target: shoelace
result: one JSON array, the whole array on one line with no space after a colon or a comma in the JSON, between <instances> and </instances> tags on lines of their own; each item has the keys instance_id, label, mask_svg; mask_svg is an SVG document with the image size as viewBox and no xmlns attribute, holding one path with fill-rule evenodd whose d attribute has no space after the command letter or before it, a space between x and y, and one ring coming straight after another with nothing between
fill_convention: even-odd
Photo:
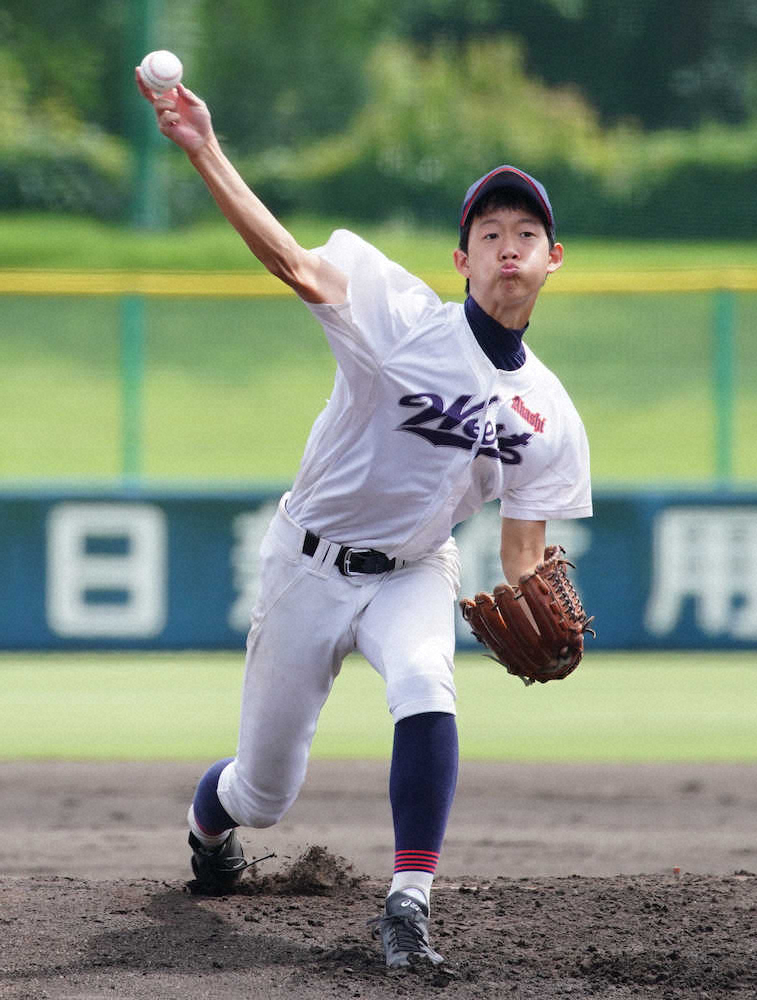
<instances>
[{"instance_id":1,"label":"shoelace","mask_svg":"<svg viewBox=\"0 0 757 1000\"><path fill-rule=\"evenodd\" d=\"M374 926L373 935L377 936L387 927L390 931L393 945L397 951L406 952L424 952L429 948L424 938L422 929L408 917L393 915L385 915L370 919L368 923Z\"/></svg>"},{"instance_id":2,"label":"shoelace","mask_svg":"<svg viewBox=\"0 0 757 1000\"><path fill-rule=\"evenodd\" d=\"M267 860L277 857L276 852L272 852L268 854L257 858L249 860L249 861L243 858L235 859L236 860L240 860L244 862L243 868L245 869L252 866Z\"/></svg>"},{"instance_id":3,"label":"shoelace","mask_svg":"<svg viewBox=\"0 0 757 1000\"><path fill-rule=\"evenodd\" d=\"M209 857L213 859L215 869L220 872L232 873L245 870L247 868L269 859L276 857L275 851L261 857L252 859L248 861L241 855L229 855L225 856L221 855L219 851L213 851L213 849L205 848L203 852Z\"/></svg>"}]
</instances>

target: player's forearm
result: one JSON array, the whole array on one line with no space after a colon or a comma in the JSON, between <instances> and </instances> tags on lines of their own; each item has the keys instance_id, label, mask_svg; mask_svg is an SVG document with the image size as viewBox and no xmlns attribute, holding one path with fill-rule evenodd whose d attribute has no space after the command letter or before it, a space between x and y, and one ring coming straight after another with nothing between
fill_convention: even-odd
<instances>
[{"instance_id":1,"label":"player's forearm","mask_svg":"<svg viewBox=\"0 0 757 1000\"><path fill-rule=\"evenodd\" d=\"M225 155L216 139L212 137L201 148L188 154L191 161L203 179L223 214L239 233L252 252L270 272L288 284L294 285L299 261L304 252L294 239L250 189Z\"/></svg>"},{"instance_id":2,"label":"player's forearm","mask_svg":"<svg viewBox=\"0 0 757 1000\"><path fill-rule=\"evenodd\" d=\"M272 274L288 285L304 300L313 303L329 303L338 304L344 301L347 293L347 278L341 271L317 255L304 250L250 189L225 155L215 137L211 135L207 142L198 149L188 153L190 160L203 178L209 190L227 219L239 233L252 252Z\"/></svg>"},{"instance_id":3,"label":"player's forearm","mask_svg":"<svg viewBox=\"0 0 757 1000\"><path fill-rule=\"evenodd\" d=\"M532 572L540 560L542 553L538 558L534 558L531 553L506 554L501 555L501 561L503 572L508 583L512 586L517 586L520 577Z\"/></svg>"},{"instance_id":4,"label":"player's forearm","mask_svg":"<svg viewBox=\"0 0 757 1000\"><path fill-rule=\"evenodd\" d=\"M525 521L503 518L500 551L501 563L506 579L512 586L516 586L521 576L532 572L543 558L545 541L545 521Z\"/></svg>"}]
</instances>

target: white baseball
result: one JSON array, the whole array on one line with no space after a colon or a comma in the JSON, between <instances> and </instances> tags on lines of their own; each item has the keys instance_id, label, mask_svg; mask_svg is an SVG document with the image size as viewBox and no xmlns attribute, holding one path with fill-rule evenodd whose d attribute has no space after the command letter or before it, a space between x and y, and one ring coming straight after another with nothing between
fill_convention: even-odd
<instances>
[{"instance_id":1,"label":"white baseball","mask_svg":"<svg viewBox=\"0 0 757 1000\"><path fill-rule=\"evenodd\" d=\"M146 85L153 91L157 93L162 93L175 87L182 80L183 68L182 63L174 53L166 50L158 50L149 53L144 57L140 65L141 74Z\"/></svg>"}]
</instances>

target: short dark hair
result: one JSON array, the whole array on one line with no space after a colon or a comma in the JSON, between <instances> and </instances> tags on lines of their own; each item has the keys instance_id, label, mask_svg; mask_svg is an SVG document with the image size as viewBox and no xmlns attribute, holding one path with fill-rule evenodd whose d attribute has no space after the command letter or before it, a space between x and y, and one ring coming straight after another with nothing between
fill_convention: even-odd
<instances>
[{"instance_id":1,"label":"short dark hair","mask_svg":"<svg viewBox=\"0 0 757 1000\"><path fill-rule=\"evenodd\" d=\"M474 219L491 210L505 208L528 211L540 219L544 226L551 249L556 243L543 209L535 198L530 198L523 191L512 188L499 188L473 205L460 234L459 248L467 254L470 230Z\"/></svg>"}]
</instances>

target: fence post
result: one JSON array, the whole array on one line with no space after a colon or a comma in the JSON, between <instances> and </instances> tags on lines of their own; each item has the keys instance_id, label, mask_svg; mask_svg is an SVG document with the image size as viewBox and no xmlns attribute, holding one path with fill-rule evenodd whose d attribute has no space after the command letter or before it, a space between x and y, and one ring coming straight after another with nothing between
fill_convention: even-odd
<instances>
[{"instance_id":1,"label":"fence post","mask_svg":"<svg viewBox=\"0 0 757 1000\"><path fill-rule=\"evenodd\" d=\"M727 488L733 483L733 435L735 338L734 333L734 293L727 289L719 289L715 292L714 317L713 399L715 412L715 477L719 486Z\"/></svg>"},{"instance_id":2,"label":"fence post","mask_svg":"<svg viewBox=\"0 0 757 1000\"><path fill-rule=\"evenodd\" d=\"M123 485L132 486L139 484L142 468L142 440L143 420L142 405L144 370L145 301L142 295L125 295L121 301L121 370L122 402L121 468Z\"/></svg>"},{"instance_id":3,"label":"fence post","mask_svg":"<svg viewBox=\"0 0 757 1000\"><path fill-rule=\"evenodd\" d=\"M133 154L133 171L132 194L128 220L134 228L161 229L166 227L167 219L166 201L164 197L164 183L159 161L159 151L165 143L155 126L154 114L148 104L139 96L131 71L124 77L124 100ZM148 51L157 47L156 38L163 10L163 0L133 0L127 7L127 31L124 40L128 66L137 65Z\"/></svg>"}]
</instances>

